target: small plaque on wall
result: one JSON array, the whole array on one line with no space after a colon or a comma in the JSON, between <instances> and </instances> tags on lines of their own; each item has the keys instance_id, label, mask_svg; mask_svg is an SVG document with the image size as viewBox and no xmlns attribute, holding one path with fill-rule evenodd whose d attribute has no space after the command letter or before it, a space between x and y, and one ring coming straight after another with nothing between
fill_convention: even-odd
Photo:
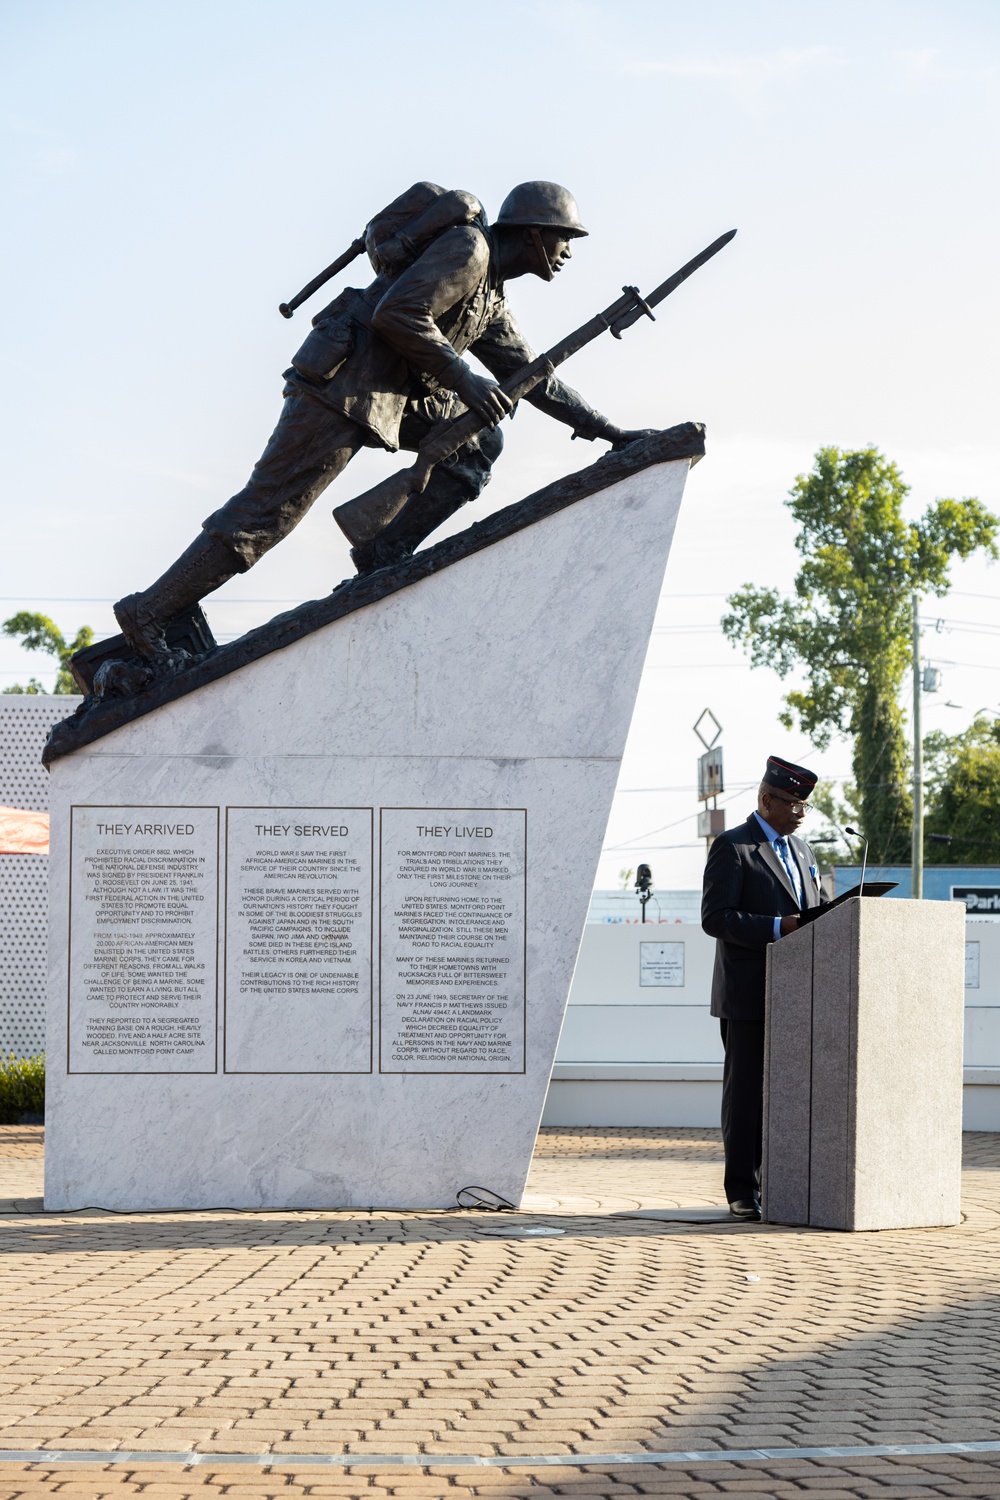
<instances>
[{"instance_id":1,"label":"small plaque on wall","mask_svg":"<svg viewBox=\"0 0 1000 1500\"><path fill-rule=\"evenodd\" d=\"M980 989L980 941L965 941L965 989Z\"/></svg>"},{"instance_id":2,"label":"small plaque on wall","mask_svg":"<svg viewBox=\"0 0 1000 1500\"><path fill-rule=\"evenodd\" d=\"M684 973L684 942L640 942L640 987L683 987L685 982Z\"/></svg>"}]
</instances>

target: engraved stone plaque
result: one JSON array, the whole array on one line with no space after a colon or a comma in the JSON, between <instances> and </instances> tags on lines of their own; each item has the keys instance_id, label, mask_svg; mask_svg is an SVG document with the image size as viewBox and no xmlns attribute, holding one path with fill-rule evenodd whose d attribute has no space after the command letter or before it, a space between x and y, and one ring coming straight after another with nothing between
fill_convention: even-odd
<instances>
[{"instance_id":1,"label":"engraved stone plaque","mask_svg":"<svg viewBox=\"0 0 1000 1500\"><path fill-rule=\"evenodd\" d=\"M524 809L381 809L381 1072L386 1073L520 1073L525 1069L525 853L526 813Z\"/></svg>"},{"instance_id":2,"label":"engraved stone plaque","mask_svg":"<svg viewBox=\"0 0 1000 1500\"><path fill-rule=\"evenodd\" d=\"M218 809L214 807L74 806L71 811L68 1027L68 1071L82 1073L214 1073L216 1069L218 907Z\"/></svg>"},{"instance_id":3,"label":"engraved stone plaque","mask_svg":"<svg viewBox=\"0 0 1000 1500\"><path fill-rule=\"evenodd\" d=\"M684 954L684 942L647 942L640 943L640 987L683 987L685 983Z\"/></svg>"},{"instance_id":4,"label":"engraved stone plaque","mask_svg":"<svg viewBox=\"0 0 1000 1500\"><path fill-rule=\"evenodd\" d=\"M368 1073L372 1071L372 808L230 807L226 808L225 1073Z\"/></svg>"}]
</instances>

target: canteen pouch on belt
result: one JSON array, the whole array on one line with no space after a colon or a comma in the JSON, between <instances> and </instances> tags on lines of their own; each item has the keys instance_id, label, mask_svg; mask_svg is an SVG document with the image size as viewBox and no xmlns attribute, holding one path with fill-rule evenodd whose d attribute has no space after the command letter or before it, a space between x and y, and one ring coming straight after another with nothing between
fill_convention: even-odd
<instances>
[{"instance_id":1,"label":"canteen pouch on belt","mask_svg":"<svg viewBox=\"0 0 1000 1500\"><path fill-rule=\"evenodd\" d=\"M328 381L336 374L352 351L354 339L353 328L349 318L341 316L325 319L312 329L292 360L293 367L306 378L315 381Z\"/></svg>"},{"instance_id":2,"label":"canteen pouch on belt","mask_svg":"<svg viewBox=\"0 0 1000 1500\"><path fill-rule=\"evenodd\" d=\"M293 367L306 378L318 382L328 381L336 374L353 350L355 333L351 310L359 296L357 289L347 288L313 319L313 327L292 360Z\"/></svg>"}]
</instances>

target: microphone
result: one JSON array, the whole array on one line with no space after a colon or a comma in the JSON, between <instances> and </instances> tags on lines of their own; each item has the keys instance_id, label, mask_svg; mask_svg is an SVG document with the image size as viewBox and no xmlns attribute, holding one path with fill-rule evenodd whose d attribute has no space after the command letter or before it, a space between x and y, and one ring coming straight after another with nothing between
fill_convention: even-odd
<instances>
[{"instance_id":1,"label":"microphone","mask_svg":"<svg viewBox=\"0 0 1000 1500\"><path fill-rule=\"evenodd\" d=\"M859 891L859 895L863 897L864 891L863 891L866 869L868 849L868 841L866 837L850 826L847 826L844 831L849 835L862 841L864 846L863 858Z\"/></svg>"}]
</instances>

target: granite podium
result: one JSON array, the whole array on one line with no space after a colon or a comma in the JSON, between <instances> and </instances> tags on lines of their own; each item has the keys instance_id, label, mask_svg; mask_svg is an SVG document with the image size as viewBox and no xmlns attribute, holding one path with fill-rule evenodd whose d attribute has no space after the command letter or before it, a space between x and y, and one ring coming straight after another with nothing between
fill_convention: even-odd
<instances>
[{"instance_id":1,"label":"granite podium","mask_svg":"<svg viewBox=\"0 0 1000 1500\"><path fill-rule=\"evenodd\" d=\"M55 729L49 747L52 840L46 1180L46 1208L446 1208L470 1185L518 1204L528 1169L687 470L704 450L703 429L687 423L627 447L390 569L363 574L129 698L102 701Z\"/></svg>"},{"instance_id":2,"label":"granite podium","mask_svg":"<svg viewBox=\"0 0 1000 1500\"><path fill-rule=\"evenodd\" d=\"M965 911L961 903L865 898L849 899L768 949L765 1059L763 1220L854 1231L950 1225L960 1222Z\"/></svg>"}]
</instances>

